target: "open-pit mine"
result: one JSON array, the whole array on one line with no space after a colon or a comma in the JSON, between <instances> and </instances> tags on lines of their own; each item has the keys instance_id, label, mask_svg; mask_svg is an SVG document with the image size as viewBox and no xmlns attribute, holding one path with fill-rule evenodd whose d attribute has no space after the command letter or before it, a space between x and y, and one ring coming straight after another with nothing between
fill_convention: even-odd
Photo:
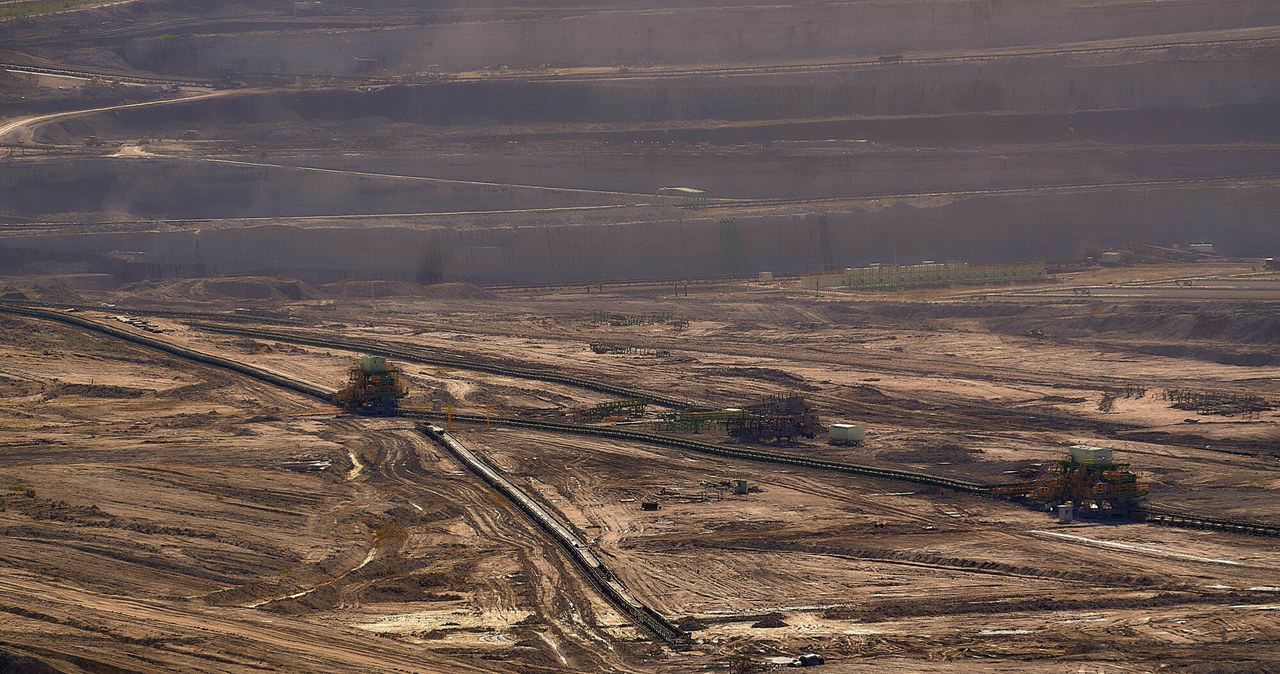
<instances>
[{"instance_id":1,"label":"open-pit mine","mask_svg":"<svg viewBox=\"0 0 1280 674\"><path fill-rule=\"evenodd\" d=\"M767 672L795 666L830 672L1280 670L1280 19L1275 0L884 0L714 3L708 0L427 2L323 0L0 0L0 672Z\"/></svg>"}]
</instances>

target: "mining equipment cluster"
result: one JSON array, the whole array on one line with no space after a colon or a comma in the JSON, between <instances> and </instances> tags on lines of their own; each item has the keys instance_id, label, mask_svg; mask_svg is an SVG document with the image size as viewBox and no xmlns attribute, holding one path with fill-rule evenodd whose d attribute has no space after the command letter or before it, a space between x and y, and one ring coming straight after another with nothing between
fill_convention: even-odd
<instances>
[{"instance_id":1,"label":"mining equipment cluster","mask_svg":"<svg viewBox=\"0 0 1280 674\"><path fill-rule=\"evenodd\" d=\"M117 321L151 333L160 333L165 332L153 324L148 320L130 316L119 315L114 317Z\"/></svg>"},{"instance_id":2,"label":"mining equipment cluster","mask_svg":"<svg viewBox=\"0 0 1280 674\"><path fill-rule=\"evenodd\" d=\"M732 415L724 420L726 431L737 440L747 442L759 442L771 437L775 441L791 442L797 436L813 439L822 427L819 417L802 396L793 394L766 397L761 403L747 407L744 414Z\"/></svg>"},{"instance_id":3,"label":"mining equipment cluster","mask_svg":"<svg viewBox=\"0 0 1280 674\"><path fill-rule=\"evenodd\" d=\"M333 401L350 412L374 415L390 415L395 413L398 407L398 401L407 394L407 390L401 379L399 369L380 356L365 355L360 357L358 363L350 369L348 385L333 395Z\"/></svg>"},{"instance_id":4,"label":"mining equipment cluster","mask_svg":"<svg viewBox=\"0 0 1280 674\"><path fill-rule=\"evenodd\" d=\"M1148 487L1138 482L1137 475L1128 470L1129 463L1115 462L1112 449L1085 445L1072 445L1067 458L1057 462L1057 473L1035 483L1030 496L1052 509L1064 505L1073 505L1075 517L1094 518L1133 518L1142 514L1142 502L1148 494Z\"/></svg>"},{"instance_id":5,"label":"mining equipment cluster","mask_svg":"<svg viewBox=\"0 0 1280 674\"><path fill-rule=\"evenodd\" d=\"M569 412L576 422L619 421L629 419L638 419L643 417L650 401L643 398L633 398L628 399L605 401L590 407L583 407L574 409Z\"/></svg>"},{"instance_id":6,"label":"mining equipment cluster","mask_svg":"<svg viewBox=\"0 0 1280 674\"><path fill-rule=\"evenodd\" d=\"M723 427L725 432L741 442L791 442L797 436L813 439L822 428L819 417L802 396L795 394L767 396L760 403L743 408L728 408L719 410L694 408L667 415L659 427L669 432L688 433L700 433L712 427Z\"/></svg>"},{"instance_id":7,"label":"mining equipment cluster","mask_svg":"<svg viewBox=\"0 0 1280 674\"><path fill-rule=\"evenodd\" d=\"M588 425L559 423L521 418L505 418L502 423L511 426L653 444L711 455L869 476L947 488L959 492L1019 500L1035 496L1035 483L1020 482L985 484L947 475L822 459L816 457L719 444L666 434ZM321 386L211 354L203 353L100 321L87 319L60 309L0 302L0 314L24 316L74 326L174 355L180 358L239 373L260 381L308 396L329 401L334 399L333 391ZM1148 505L1133 513L1147 521L1172 526L1274 537L1280 537L1280 526L1255 521L1217 518ZM549 381L564 382L617 393L633 393L623 388L538 370L537 377ZM480 361L433 360L429 362L466 363L472 368L530 378L531 371L497 366ZM203 328L267 339L280 339L282 334L258 329L207 325ZM358 342L294 337L300 342L335 348L358 348ZM666 405L688 407L690 403L662 395L648 394L648 398ZM475 423L484 423L489 420L483 415L457 414L453 418ZM402 415L423 419L433 418L431 412L407 410ZM1135 484L1133 488L1141 498L1146 492L1145 486ZM28 497L34 497L34 490L28 490Z\"/></svg>"}]
</instances>

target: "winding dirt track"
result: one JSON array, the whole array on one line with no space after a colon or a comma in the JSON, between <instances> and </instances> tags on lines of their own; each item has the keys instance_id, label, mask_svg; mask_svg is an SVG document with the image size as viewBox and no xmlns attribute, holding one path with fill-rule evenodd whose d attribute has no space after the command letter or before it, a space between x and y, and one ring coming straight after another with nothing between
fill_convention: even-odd
<instances>
[{"instance_id":1,"label":"winding dirt track","mask_svg":"<svg viewBox=\"0 0 1280 674\"><path fill-rule=\"evenodd\" d=\"M25 144L32 143L35 131L48 124L87 115L136 108L162 106L233 95L242 95L248 91L225 91L205 92L178 98L150 101L55 113L19 118L0 124L0 142L15 142ZM8 139L12 135L16 135L17 139Z\"/></svg>"}]
</instances>

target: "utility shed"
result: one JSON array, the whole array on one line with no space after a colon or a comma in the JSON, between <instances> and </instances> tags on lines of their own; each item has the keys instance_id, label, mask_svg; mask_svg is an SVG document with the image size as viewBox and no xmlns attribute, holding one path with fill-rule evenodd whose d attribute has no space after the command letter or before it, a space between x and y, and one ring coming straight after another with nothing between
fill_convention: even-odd
<instances>
[{"instance_id":1,"label":"utility shed","mask_svg":"<svg viewBox=\"0 0 1280 674\"><path fill-rule=\"evenodd\" d=\"M386 357L369 355L362 355L360 359L360 369L365 372L370 373L379 373L386 372L388 368Z\"/></svg>"},{"instance_id":2,"label":"utility shed","mask_svg":"<svg viewBox=\"0 0 1280 674\"><path fill-rule=\"evenodd\" d=\"M834 423L830 425L830 437L832 442L837 443L843 443L856 444L860 443L865 439L866 433L866 428L860 425L844 423Z\"/></svg>"},{"instance_id":3,"label":"utility shed","mask_svg":"<svg viewBox=\"0 0 1280 674\"><path fill-rule=\"evenodd\" d=\"M1113 450L1109 448L1104 448L1080 444L1071 446L1069 449L1070 460L1075 463L1081 464L1098 463L1113 463Z\"/></svg>"},{"instance_id":4,"label":"utility shed","mask_svg":"<svg viewBox=\"0 0 1280 674\"><path fill-rule=\"evenodd\" d=\"M707 204L707 195L704 190L686 187L662 187L657 190L654 201L658 204L671 205L695 209L705 208Z\"/></svg>"}]
</instances>

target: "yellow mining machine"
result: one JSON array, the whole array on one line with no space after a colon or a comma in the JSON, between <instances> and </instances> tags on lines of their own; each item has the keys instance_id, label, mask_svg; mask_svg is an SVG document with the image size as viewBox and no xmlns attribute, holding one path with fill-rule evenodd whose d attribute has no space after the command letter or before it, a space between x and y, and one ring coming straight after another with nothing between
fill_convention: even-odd
<instances>
[{"instance_id":1,"label":"yellow mining machine","mask_svg":"<svg viewBox=\"0 0 1280 674\"><path fill-rule=\"evenodd\" d=\"M350 369L348 385L334 395L333 401L348 411L362 414L385 415L394 414L397 408L399 399L407 395L407 390L400 377L400 370L380 356L362 355L355 366Z\"/></svg>"},{"instance_id":2,"label":"yellow mining machine","mask_svg":"<svg viewBox=\"0 0 1280 674\"><path fill-rule=\"evenodd\" d=\"M1106 517L1131 518L1141 513L1141 503L1148 493L1148 486L1138 483L1136 474L1128 470L1129 464L1116 462L1111 449L1084 445L1072 445L1067 458L1057 463L1057 473L1036 482L1029 496L1052 507L1072 502L1077 517Z\"/></svg>"}]
</instances>

